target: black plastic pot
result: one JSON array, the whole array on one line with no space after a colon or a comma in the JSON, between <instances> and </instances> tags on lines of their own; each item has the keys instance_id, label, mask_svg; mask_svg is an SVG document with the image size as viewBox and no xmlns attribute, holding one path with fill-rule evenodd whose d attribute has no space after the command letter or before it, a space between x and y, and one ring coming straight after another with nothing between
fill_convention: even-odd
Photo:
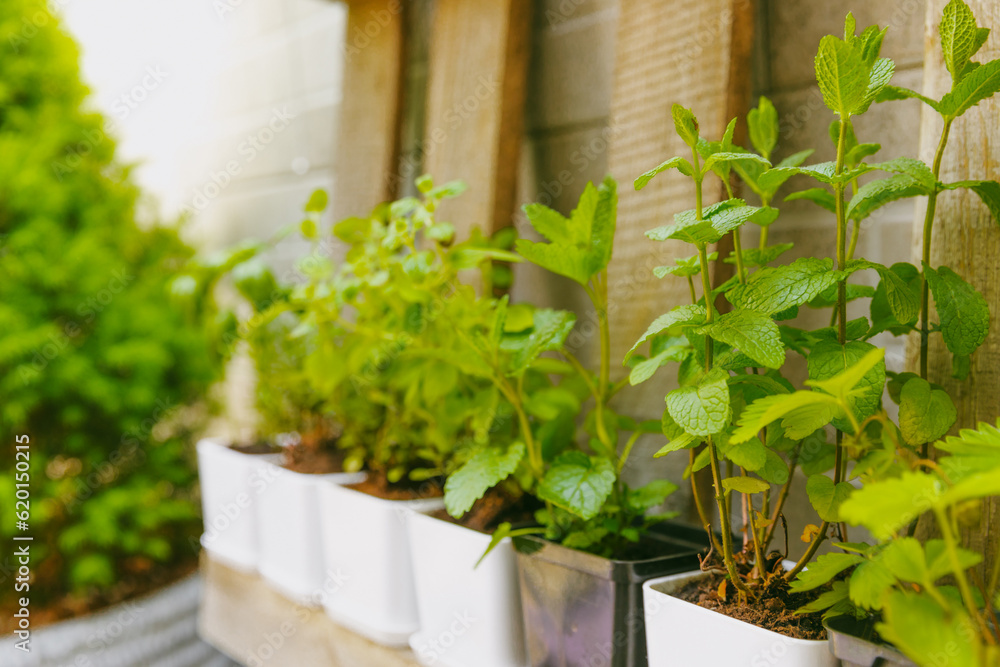
<instances>
[{"instance_id":1,"label":"black plastic pot","mask_svg":"<svg viewBox=\"0 0 1000 667\"><path fill-rule=\"evenodd\" d=\"M612 560L565 547L534 536L515 538L529 662L532 667L646 667L647 663L642 588L644 582L653 578L697 569L699 565L697 554L708 548L708 538L703 529L668 523L653 528L646 539L654 541L659 557L637 561Z\"/></svg>"},{"instance_id":2,"label":"black plastic pot","mask_svg":"<svg viewBox=\"0 0 1000 667\"><path fill-rule=\"evenodd\" d=\"M828 634L831 650L842 663L843 667L918 667L915 663L891 647L881 642L875 632L873 623L862 621L846 616L837 616L823 622Z\"/></svg>"}]
</instances>

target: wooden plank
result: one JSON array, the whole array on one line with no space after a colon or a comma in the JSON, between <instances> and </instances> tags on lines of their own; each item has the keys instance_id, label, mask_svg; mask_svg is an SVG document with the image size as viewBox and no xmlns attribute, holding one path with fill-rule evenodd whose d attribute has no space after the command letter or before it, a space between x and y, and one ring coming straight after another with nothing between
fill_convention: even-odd
<instances>
[{"instance_id":1,"label":"wooden plank","mask_svg":"<svg viewBox=\"0 0 1000 667\"><path fill-rule=\"evenodd\" d=\"M622 0L620 7L614 88L610 124L614 137L609 152L609 170L620 182L618 223L614 259L609 269L609 298L611 303L612 359L620 359L655 317L691 299L686 281L675 279L656 280L651 269L694 253L690 246L679 242L654 243L645 238L644 231L669 222L674 213L693 207L694 191L690 181L675 174L664 174L638 193L630 186L635 177L673 155L689 156L689 148L676 136L670 114L671 104L678 103L691 108L699 119L702 136L718 140L732 116L744 117L749 105L751 63L755 6L751 0ZM625 388L618 400L624 405L649 405L650 415L662 408L662 399L650 400L647 396L661 396L675 385L672 381L655 380L636 391ZM699 497L712 514L711 484L704 473L699 477ZM719 200L725 190L720 186L706 191L706 204ZM727 266L720 262L713 279L724 278ZM699 521L692 504L687 518Z\"/></svg>"},{"instance_id":2,"label":"wooden plank","mask_svg":"<svg viewBox=\"0 0 1000 667\"><path fill-rule=\"evenodd\" d=\"M238 572L202 554L203 590L198 622L199 635L207 642L247 667L257 667L263 665L294 665L298 667L414 667L419 664L410 650L389 648L378 645L336 624L326 616L322 609L306 607L290 601L275 591L257 575Z\"/></svg>"},{"instance_id":3,"label":"wooden plank","mask_svg":"<svg viewBox=\"0 0 1000 667\"><path fill-rule=\"evenodd\" d=\"M928 379L944 386L955 400L958 417L953 433L960 428L974 428L979 421L995 424L1000 411L1000 333L997 315L1000 310L1000 232L979 198L968 189L939 194L931 250L931 266L947 265L970 282L983 294L993 313L989 336L972 358L971 371L966 382L951 378L951 355L944 346L941 336L930 336ZM1000 99L994 97L971 109L953 124L941 167L940 180L945 183L963 180L1000 180ZM938 34L938 25L946 0L930 0L927 7L926 34L933 35L925 54L925 94L937 100L951 88L951 78L944 65ZM1000 549L1000 498L983 503L978 524L962 530L964 543L971 550L986 555L980 570L988 572ZM930 164L940 137L941 121L936 113L924 107L921 126L921 158ZM980 26L1000 27L1000 5L993 0L967 0ZM979 63L1000 58L1000 42L994 33L974 59ZM923 219L923 211L914 219L914 262L920 262ZM908 369L919 373L919 341L911 337L908 349ZM921 524L921 534L934 523L929 520ZM932 311L931 322L937 321Z\"/></svg>"},{"instance_id":4,"label":"wooden plank","mask_svg":"<svg viewBox=\"0 0 1000 667\"><path fill-rule=\"evenodd\" d=\"M514 212L518 160L523 134L523 114L531 12L531 0L438 0L435 6L431 37L424 170L440 182L462 178L470 187L461 198L444 203L440 214L455 224L461 237L474 225L489 232L511 224Z\"/></svg>"},{"instance_id":5,"label":"wooden plank","mask_svg":"<svg viewBox=\"0 0 1000 667\"><path fill-rule=\"evenodd\" d=\"M348 4L348 17L344 63L343 97L340 105L335 162L335 180L331 203L334 219L366 213L377 204L394 197L398 191L397 166L402 99L405 22L405 3L401 0L351 0Z\"/></svg>"}]
</instances>

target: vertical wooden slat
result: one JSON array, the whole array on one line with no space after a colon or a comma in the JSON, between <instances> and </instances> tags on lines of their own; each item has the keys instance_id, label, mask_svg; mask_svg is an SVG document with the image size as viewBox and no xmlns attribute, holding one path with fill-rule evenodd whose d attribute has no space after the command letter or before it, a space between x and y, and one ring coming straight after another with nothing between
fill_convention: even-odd
<instances>
[{"instance_id":1,"label":"vertical wooden slat","mask_svg":"<svg viewBox=\"0 0 1000 667\"><path fill-rule=\"evenodd\" d=\"M655 317L691 299L686 281L676 279L656 280L651 269L694 253L690 246L679 242L653 243L644 236L644 231L670 221L673 214L694 206L694 190L689 180L672 173L660 176L638 193L630 186L634 178L669 157L675 155L689 156L690 151L675 134L669 108L675 102L691 108L700 121L701 135L718 140L732 116L744 116L749 104L752 42L755 10L750 0L621 0L611 121L614 139L609 152L609 171L621 182L615 257L609 269L610 314L613 334L612 358L619 360ZM623 391L618 402L650 418L663 409L662 395L672 384L660 381L644 384L639 391ZM710 478L698 473L699 494L703 504L714 515ZM725 190L721 186L706 190L706 205L720 198ZM725 279L726 265L719 263L713 279ZM698 521L692 502L688 503L688 520ZM722 245L721 252L726 254L731 246Z\"/></svg>"},{"instance_id":2,"label":"vertical wooden slat","mask_svg":"<svg viewBox=\"0 0 1000 667\"><path fill-rule=\"evenodd\" d=\"M531 0L438 0L434 10L430 53L427 128L424 138L424 170L440 182L462 178L469 186L469 191L459 198L445 203L440 214L456 225L461 236L472 226L478 225L488 232L511 224L514 205L518 160L523 130L523 113L531 11Z\"/></svg>"},{"instance_id":3,"label":"vertical wooden slat","mask_svg":"<svg viewBox=\"0 0 1000 667\"><path fill-rule=\"evenodd\" d=\"M938 198L931 256L932 267L947 265L975 286L984 296L992 312L990 332L983 346L973 355L970 374L966 382L951 378L951 357L939 335L932 335L929 357L929 381L943 385L955 400L959 416L955 428L974 428L980 420L994 425L1000 412L1000 262L1000 231L977 196L968 190L941 193ZM941 167L941 181L946 183L963 180L1000 180L1000 99L995 97L971 109L953 124ZM946 0L930 0L927 9L926 31L933 38L926 41L924 93L937 100L950 89L951 79L944 65L938 35L938 24ZM972 550L985 555L984 568L997 559L1000 546L1000 498L983 503L978 524L963 531L964 542ZM941 133L941 121L937 114L924 108L921 126L921 157L930 164ZM1000 6L993 0L967 0L980 26L1000 27ZM994 32L974 59L979 62L1000 58L1000 41ZM914 221L914 261L920 262L923 214ZM908 351L909 370L919 371L919 342L912 339Z\"/></svg>"},{"instance_id":4,"label":"vertical wooden slat","mask_svg":"<svg viewBox=\"0 0 1000 667\"><path fill-rule=\"evenodd\" d=\"M374 206L393 197L398 190L397 165L399 133L402 106L405 4L402 0L352 0L348 4L348 20L345 50L345 68L337 134L335 180L331 205L335 219L367 213Z\"/></svg>"}]
</instances>

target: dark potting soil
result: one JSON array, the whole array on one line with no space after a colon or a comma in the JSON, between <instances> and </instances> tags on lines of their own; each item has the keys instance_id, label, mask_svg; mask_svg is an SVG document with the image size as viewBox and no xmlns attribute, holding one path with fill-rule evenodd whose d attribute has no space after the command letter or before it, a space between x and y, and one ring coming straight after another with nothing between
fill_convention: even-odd
<instances>
[{"instance_id":1,"label":"dark potting soil","mask_svg":"<svg viewBox=\"0 0 1000 667\"><path fill-rule=\"evenodd\" d=\"M285 449L283 467L296 472L307 474L326 474L343 472L344 453L334 448L333 443L329 443L328 446L314 446L303 444L288 445Z\"/></svg>"},{"instance_id":2,"label":"dark potting soil","mask_svg":"<svg viewBox=\"0 0 1000 667\"><path fill-rule=\"evenodd\" d=\"M815 590L802 593L793 593L789 591L787 582L780 576L773 577L758 600L752 603L740 603L734 587L726 582L726 600L720 598L719 589L727 577L718 573L713 573L707 578L691 582L674 595L683 600L795 639L826 640L826 631L822 624L821 614L795 615L795 610L817 598L821 591Z\"/></svg>"},{"instance_id":3,"label":"dark potting soil","mask_svg":"<svg viewBox=\"0 0 1000 667\"><path fill-rule=\"evenodd\" d=\"M542 505L531 497L523 494L519 496L495 487L488 490L484 496L475 502L468 512L458 519L454 518L443 509L430 513L433 517L490 535L501 523L508 522L515 526L534 523L534 512Z\"/></svg>"},{"instance_id":4,"label":"dark potting soil","mask_svg":"<svg viewBox=\"0 0 1000 667\"><path fill-rule=\"evenodd\" d=\"M363 482L347 485L347 487L380 498L388 500L411 500L425 498L435 498L443 496L443 488L439 480L429 480L418 483L406 480L395 483L390 483L383 472L371 471Z\"/></svg>"},{"instance_id":5,"label":"dark potting soil","mask_svg":"<svg viewBox=\"0 0 1000 667\"><path fill-rule=\"evenodd\" d=\"M276 445L263 441L258 441L253 443L232 445L231 449L240 453L249 454L269 454L281 452L281 448Z\"/></svg>"}]
</instances>

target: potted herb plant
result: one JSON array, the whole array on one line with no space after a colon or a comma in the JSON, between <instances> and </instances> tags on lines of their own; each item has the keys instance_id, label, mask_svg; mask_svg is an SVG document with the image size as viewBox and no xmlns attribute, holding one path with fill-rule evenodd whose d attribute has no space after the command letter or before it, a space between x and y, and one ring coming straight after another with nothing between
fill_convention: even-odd
<instances>
[{"instance_id":1,"label":"potted herb plant","mask_svg":"<svg viewBox=\"0 0 1000 667\"><path fill-rule=\"evenodd\" d=\"M982 561L982 555L963 549L957 539L961 527L977 512L981 500L1000 494L997 448L1000 443L997 429L986 424L935 443L935 449L949 454L933 463L928 460L929 444L948 433L958 414L951 398L941 387L928 382L928 338L939 331L953 359L953 374L961 380L968 373L969 357L985 340L991 315L983 296L948 267L932 268L930 248L938 194L960 187L973 189L996 215L995 195L1000 185L991 181L938 182L939 170L953 122L972 107L1000 90L1000 59L980 65L971 60L986 41L990 30L979 27L969 7L961 0L953 0L945 6L939 29L945 64L952 76L952 89L937 102L909 90L889 87L880 98L886 100L917 97L942 116L942 132L932 165L920 183L910 180L903 196L927 196L922 249L922 270L907 264L892 268L921 291L920 317L899 321L889 318L884 327L896 335L920 332L919 373L894 374L888 392L899 407L899 425L891 424L884 414L874 417L884 446L869 448L852 473L866 484L843 503L843 519L866 527L878 541L874 544L843 545L844 551L824 556L792 585L799 590L824 590L809 611L823 611L835 654L848 664L870 665L881 659L891 664L993 664L998 660L995 618L997 579L995 570L984 579L971 570ZM939 534L921 541L913 537L914 520L921 514L932 516ZM933 296L940 323L930 324L930 297Z\"/></svg>"},{"instance_id":2,"label":"potted herb plant","mask_svg":"<svg viewBox=\"0 0 1000 667\"><path fill-rule=\"evenodd\" d=\"M680 365L680 387L667 395L663 429L670 441L659 454L688 448L691 472L709 465L723 534L714 554L684 584L678 578L647 583L647 620L661 630L648 636L651 665L675 659L721 661L763 652L778 664L831 663L817 615L793 615L794 608L810 603L789 584L810 562L831 531L848 540L837 508L854 489L846 480L848 459L863 452L871 417L879 412L886 374L881 352L867 340L885 328L885 321L913 322L919 313L919 292L896 270L854 256L861 220L883 204L914 192L930 169L908 157L870 165L863 161L880 147L856 141L851 118L866 111L887 86L893 71L892 61L877 57L886 31L870 26L859 35L849 14L843 39L824 37L816 58L817 78L826 103L838 116L830 131L837 148L837 161L801 167L802 153L771 169L763 159L774 148L778 134L776 113L765 101L748 119L751 139L760 156L731 145L732 123L720 144L703 140L692 112L675 105L673 115L678 134L691 149L691 160L674 157L636 180L637 189L665 170L676 169L695 182L696 208L675 216L675 222L646 234L655 240L681 240L694 244L703 288L700 300L692 288L692 305L679 306L654 322L640 344L653 335L678 334L692 344L691 361ZM778 215L769 204L780 185L796 174L806 174L824 186L798 194L833 211L836 221L835 259L802 258L786 266L765 267L789 247L767 245L767 227ZM783 553L769 550L796 466L808 473L808 496L822 523L806 528L810 544L800 561L783 567ZM703 207L702 182L713 171L727 186L732 167L766 205L758 209L733 199ZM724 285L713 286L708 272L707 245L732 232L736 275ZM807 356L811 391L795 391L781 373L788 349ZM833 307L831 327L807 332L784 323L804 307ZM727 644L699 641L694 618L740 634L741 642ZM745 522L743 549L735 549L728 537L734 498L739 498ZM759 248L743 251L738 230L749 221L763 226ZM847 320L847 302L872 296L873 319ZM872 269L882 278L877 289L849 284L851 274ZM858 178L877 169L898 175L858 187ZM719 314L713 302L723 293L732 310ZM726 617L763 622L785 636ZM832 423L837 438L832 447L826 441L825 428ZM783 485L776 502L771 504L771 484ZM703 614L698 605L723 612ZM708 509L701 508L702 521L709 523Z\"/></svg>"}]
</instances>

